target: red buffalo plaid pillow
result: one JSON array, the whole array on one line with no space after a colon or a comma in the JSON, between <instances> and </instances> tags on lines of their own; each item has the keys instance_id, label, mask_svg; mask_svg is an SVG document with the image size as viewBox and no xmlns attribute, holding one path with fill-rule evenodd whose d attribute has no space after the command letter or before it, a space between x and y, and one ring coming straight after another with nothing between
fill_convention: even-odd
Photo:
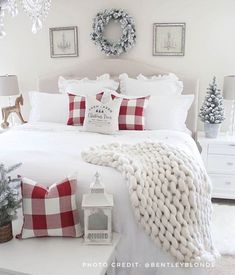
<instances>
[{"instance_id":1,"label":"red buffalo plaid pillow","mask_svg":"<svg viewBox=\"0 0 235 275\"><path fill-rule=\"evenodd\" d=\"M85 97L82 96L69 94L69 119L68 117L67 125L74 125L78 126L83 125L84 120L85 116Z\"/></svg>"},{"instance_id":2,"label":"red buffalo plaid pillow","mask_svg":"<svg viewBox=\"0 0 235 275\"><path fill-rule=\"evenodd\" d=\"M78 218L78 212L76 204L76 195L77 181L74 179L66 179L59 183L53 184L49 189L29 179L24 178L22 181L22 204L24 220L21 234L17 236L19 239L23 239L33 237L51 236L74 237L78 237L82 235L81 227Z\"/></svg>"},{"instance_id":3,"label":"red buffalo plaid pillow","mask_svg":"<svg viewBox=\"0 0 235 275\"><path fill-rule=\"evenodd\" d=\"M119 95L123 98L119 114L119 130L144 130L145 122L145 118L144 113L145 109L147 106L150 96L148 96L137 98L126 98L121 95ZM97 95L97 99L99 100L103 97L103 92L98 94ZM112 98L119 97L118 95L116 95L112 94Z\"/></svg>"}]
</instances>

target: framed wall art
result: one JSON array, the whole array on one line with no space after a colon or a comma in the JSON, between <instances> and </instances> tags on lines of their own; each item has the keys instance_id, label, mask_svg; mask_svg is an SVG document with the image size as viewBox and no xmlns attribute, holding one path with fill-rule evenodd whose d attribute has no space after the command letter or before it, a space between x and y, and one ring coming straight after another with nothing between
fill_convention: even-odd
<instances>
[{"instance_id":1,"label":"framed wall art","mask_svg":"<svg viewBox=\"0 0 235 275\"><path fill-rule=\"evenodd\" d=\"M78 31L76 26L73 26L69 27L65 27L51 28L49 29L50 39L50 50L51 58L72 57L77 57L78 55Z\"/></svg>"},{"instance_id":2,"label":"framed wall art","mask_svg":"<svg viewBox=\"0 0 235 275\"><path fill-rule=\"evenodd\" d=\"M185 52L185 34L186 24L184 23L154 23L153 26L153 55L156 56L184 56Z\"/></svg>"}]
</instances>

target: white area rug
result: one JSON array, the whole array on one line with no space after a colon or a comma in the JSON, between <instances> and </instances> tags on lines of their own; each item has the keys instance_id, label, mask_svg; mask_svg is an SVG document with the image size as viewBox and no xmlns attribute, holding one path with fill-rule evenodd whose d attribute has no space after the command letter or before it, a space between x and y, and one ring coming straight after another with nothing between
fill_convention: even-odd
<instances>
[{"instance_id":1,"label":"white area rug","mask_svg":"<svg viewBox=\"0 0 235 275\"><path fill-rule=\"evenodd\" d=\"M220 254L225 255L235 255L235 205L231 205L217 204L213 204L214 209L213 218L212 229L212 233L215 244L215 247L219 250ZM234 273L235 275L235 270Z\"/></svg>"},{"instance_id":2,"label":"white area rug","mask_svg":"<svg viewBox=\"0 0 235 275\"><path fill-rule=\"evenodd\" d=\"M219 259L218 259L216 263L214 268L209 269L207 275L235 275L235 257L229 256L223 256Z\"/></svg>"},{"instance_id":3,"label":"white area rug","mask_svg":"<svg viewBox=\"0 0 235 275\"><path fill-rule=\"evenodd\" d=\"M0 275L31 275L29 274L23 273L9 270L0 268Z\"/></svg>"}]
</instances>

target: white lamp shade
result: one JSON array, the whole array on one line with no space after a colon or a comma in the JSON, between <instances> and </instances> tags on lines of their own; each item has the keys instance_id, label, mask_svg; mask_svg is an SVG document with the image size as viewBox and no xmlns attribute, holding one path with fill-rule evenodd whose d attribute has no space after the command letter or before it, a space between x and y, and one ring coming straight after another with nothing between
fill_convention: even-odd
<instances>
[{"instance_id":1,"label":"white lamp shade","mask_svg":"<svg viewBox=\"0 0 235 275\"><path fill-rule=\"evenodd\" d=\"M223 95L225 99L230 100L234 100L235 98L235 75L228 75L230 76L225 76L224 78L223 91Z\"/></svg>"},{"instance_id":2,"label":"white lamp shade","mask_svg":"<svg viewBox=\"0 0 235 275\"><path fill-rule=\"evenodd\" d=\"M19 94L19 89L17 77L16 75L3 75L5 76L0 76L0 96L10 96Z\"/></svg>"}]
</instances>

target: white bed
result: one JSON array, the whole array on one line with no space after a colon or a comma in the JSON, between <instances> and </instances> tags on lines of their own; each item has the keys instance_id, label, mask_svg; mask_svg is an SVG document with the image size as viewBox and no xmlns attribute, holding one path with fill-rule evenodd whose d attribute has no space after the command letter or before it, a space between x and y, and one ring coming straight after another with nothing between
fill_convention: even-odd
<instances>
[{"instance_id":1,"label":"white bed","mask_svg":"<svg viewBox=\"0 0 235 275\"><path fill-rule=\"evenodd\" d=\"M22 167L16 172L24 176L31 178L44 184L49 185L64 178L68 175L77 172L78 176L78 200L81 204L81 197L83 193L87 192L90 184L96 171L101 173L107 191L114 194L115 204L113 216L114 218L114 230L118 232L122 235L121 241L117 251L117 260L123 262L130 262L143 264L153 262L157 263L166 262L174 262L173 258L155 246L144 232L137 224L134 217L130 203L128 190L125 180L120 173L112 168L92 165L84 162L81 158L80 152L94 145L100 145L114 142L127 143L134 143L145 140L158 140L163 141L169 144L175 145L193 155L201 162L201 158L195 143L192 137L185 133L174 131L163 130L153 131L120 131L114 135L103 135L99 134L82 132L80 127L66 126L61 124L43 123L36 123L34 124L25 124L0 135L0 161L9 164L13 164L18 162L22 162ZM127 72L130 76L135 76L140 72L146 75L156 74L162 71L150 66L136 62L132 62L125 60L112 60L106 59L102 60L91 61L84 66L73 68L62 75L85 76L93 77L108 72L112 75L115 76L122 72ZM205 270L175 268L172 272L172 268L148 269L136 268L119 270L118 275L124 274L135 275L171 274L182 275L204 274ZM180 77L184 82L184 93L188 94L190 93L195 95L195 100L188 117L187 125L192 132L195 137L197 122L197 107L198 85L198 81ZM39 83L39 87L41 91L49 92L55 92L58 73L41 77ZM82 211L80 214L82 218Z\"/></svg>"},{"instance_id":2,"label":"white bed","mask_svg":"<svg viewBox=\"0 0 235 275\"><path fill-rule=\"evenodd\" d=\"M117 260L125 262L129 261L142 263L157 262L173 262L172 258L160 249L156 248L141 228L136 223L129 200L129 196L126 181L122 178L121 174L112 168L96 166L86 163L81 158L80 152L90 146L105 144L114 142L131 143L146 140L160 140L169 144L173 144L195 156L201 161L201 159L194 140L187 134L174 131L121 131L115 135L104 135L82 132L79 127L67 126L63 126L59 124L41 123L26 124L10 131L0 136L0 160L7 164L22 162L22 167L16 172L27 177L32 178L47 185L60 180L70 174L76 172L78 173L78 201L81 202L81 195L87 191L96 171L100 172L108 192L113 193L115 198L114 217L114 230L120 233L122 237L117 254ZM152 274L171 274L170 269L154 270L135 268L131 270L124 269L117 274L133 274L137 275ZM200 274L198 269L193 273L192 269L182 269L176 268L173 274Z\"/></svg>"}]
</instances>

